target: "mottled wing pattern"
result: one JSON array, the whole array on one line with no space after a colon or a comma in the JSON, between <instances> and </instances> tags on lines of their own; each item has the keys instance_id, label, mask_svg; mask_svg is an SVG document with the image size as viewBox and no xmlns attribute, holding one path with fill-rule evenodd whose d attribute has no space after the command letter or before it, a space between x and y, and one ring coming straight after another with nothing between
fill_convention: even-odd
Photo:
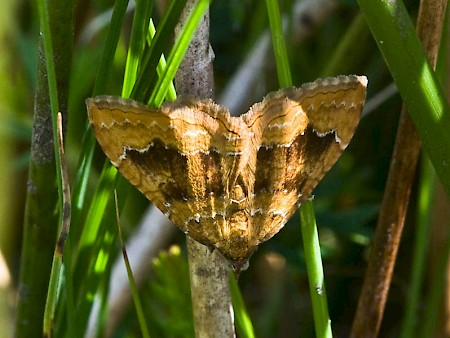
<instances>
[{"instance_id":1,"label":"mottled wing pattern","mask_svg":"<svg viewBox=\"0 0 450 338\"><path fill-rule=\"evenodd\" d=\"M342 76L315 81L298 88L286 89L271 93L261 102L256 104L245 114L239 117L231 117L227 109L209 100L179 99L158 109L151 109L135 101L106 96L87 100L88 114L98 141L106 154L119 171L180 228L191 237L204 244L218 249L238 270L244 265L258 245L274 236L285 224L301 202L308 198L317 184L336 161L347 146L359 121L365 98L366 77Z\"/></svg>"},{"instance_id":2,"label":"mottled wing pattern","mask_svg":"<svg viewBox=\"0 0 450 338\"><path fill-rule=\"evenodd\" d=\"M101 96L96 98L87 100L88 114L98 141L107 156L120 172L179 227L193 238L204 244L217 247L221 246L220 242L227 242L227 234L229 222L226 221L226 210L228 209L230 184L237 180L236 173L240 172L242 154L249 143L247 128L239 119L230 117L228 110L215 104L209 100L195 100L183 99L164 105L159 109L151 109L141 103L110 96Z\"/></svg>"},{"instance_id":3,"label":"mottled wing pattern","mask_svg":"<svg viewBox=\"0 0 450 338\"><path fill-rule=\"evenodd\" d=\"M266 241L275 235L289 219L302 201L309 198L314 188L340 156L349 143L359 121L365 99L367 81L366 77L350 76L318 80L298 88L285 89L270 94L260 103L256 104L242 118L253 132L259 143L256 159L254 195L253 205L257 206L252 222L259 241Z\"/></svg>"}]
</instances>

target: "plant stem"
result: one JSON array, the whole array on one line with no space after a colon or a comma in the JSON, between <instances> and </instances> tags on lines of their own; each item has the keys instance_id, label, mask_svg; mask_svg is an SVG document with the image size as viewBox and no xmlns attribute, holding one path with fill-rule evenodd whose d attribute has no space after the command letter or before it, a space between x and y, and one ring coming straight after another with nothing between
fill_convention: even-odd
<instances>
[{"instance_id":1,"label":"plant stem","mask_svg":"<svg viewBox=\"0 0 450 338\"><path fill-rule=\"evenodd\" d=\"M189 264L195 332L196 337L234 337L233 316L231 310L231 299L228 272L228 264L217 250L211 251L205 246L188 237L188 246ZM202 19L192 40L176 75L176 86L178 94L187 94L194 97L203 98L212 98L214 94L214 83L212 63L213 59L209 42L209 13L207 12ZM176 35L181 31L183 25L187 25L187 19L199 0L188 0L179 24L176 29Z\"/></svg>"},{"instance_id":2,"label":"plant stem","mask_svg":"<svg viewBox=\"0 0 450 338\"><path fill-rule=\"evenodd\" d=\"M44 311L54 248L56 243L56 236L58 229L58 216L57 207L59 194L56 181L49 182L49 173L55 173L56 164L54 153L55 146L53 137L52 118L52 109L61 111L65 122L67 119L67 98L70 72L67 71L71 66L73 27L72 23L73 13L73 0L50 0L47 4L49 21L51 38L55 57L46 61L44 49L48 52L49 40L50 36L41 35L40 44L40 54L38 68L38 87L35 98L34 120L28 183L28 190L25 213L20 282L20 289L15 336L19 338L36 336L42 334ZM53 98L50 104L49 80L57 84L57 101L55 87L52 91ZM54 68L56 79L51 76L48 64Z\"/></svg>"},{"instance_id":3,"label":"plant stem","mask_svg":"<svg viewBox=\"0 0 450 338\"><path fill-rule=\"evenodd\" d=\"M292 86L292 80L291 76L289 63L284 36L283 37L282 19L280 13L278 4L278 0L266 0L266 2L271 30L274 53L277 67L277 71L280 87L288 87Z\"/></svg>"},{"instance_id":4,"label":"plant stem","mask_svg":"<svg viewBox=\"0 0 450 338\"><path fill-rule=\"evenodd\" d=\"M358 0L361 9L372 33L384 58L392 76L407 107L409 115L412 119L421 139L423 146L431 160L441 181L449 194L450 190L450 167L447 162L450 157L450 134L448 130L450 126L450 108L444 92L424 52L423 45L428 46L428 43L422 44L415 30L408 13L402 1L378 0ZM428 18L423 24L433 26L445 13L446 0L438 0L442 5L435 5L435 15Z\"/></svg>"},{"instance_id":5,"label":"plant stem","mask_svg":"<svg viewBox=\"0 0 450 338\"><path fill-rule=\"evenodd\" d=\"M301 227L304 246L304 252L307 268L314 319L316 333L316 337L332 337L331 324L328 311L326 292L325 291L324 277L317 226L312 202L306 202L301 205L300 209ZM272 36L273 45L280 87L288 87L292 86L292 81L287 53L283 35L282 22L278 5L278 0L266 0Z\"/></svg>"},{"instance_id":6,"label":"plant stem","mask_svg":"<svg viewBox=\"0 0 450 338\"><path fill-rule=\"evenodd\" d=\"M304 250L308 275L311 298L312 302L316 336L320 338L327 337L332 337L331 322L329 317L322 262L317 228L313 206L312 202L308 201L301 205L300 212Z\"/></svg>"},{"instance_id":7,"label":"plant stem","mask_svg":"<svg viewBox=\"0 0 450 338\"><path fill-rule=\"evenodd\" d=\"M416 168L420 149L420 140L416 129L406 110L405 103L402 108L394 151L382 203L371 255L353 324L351 336L355 338L364 337L377 337L380 328L398 249L408 207L411 190ZM433 14L420 11L418 21L418 33L427 47L428 57L434 67L436 63L437 46L440 39L440 32L442 31L443 13L434 12ZM433 32L423 30L427 24L423 21L426 16L431 16L434 23L441 16L439 23L433 26L437 29ZM404 16L402 24L409 23L409 18L406 13L402 13ZM396 13L398 16L402 8L399 3ZM361 7L366 6L365 0L360 0ZM438 43L437 45L429 44L430 39ZM387 3L385 9L389 9ZM386 22L391 20L387 17ZM436 33L439 37L435 38Z\"/></svg>"}]
</instances>

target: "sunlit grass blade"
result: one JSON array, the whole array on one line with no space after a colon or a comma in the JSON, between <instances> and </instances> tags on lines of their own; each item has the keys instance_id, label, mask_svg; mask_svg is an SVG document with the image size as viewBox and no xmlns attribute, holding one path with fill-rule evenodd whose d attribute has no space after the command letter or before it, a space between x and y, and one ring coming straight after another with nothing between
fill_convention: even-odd
<instances>
[{"instance_id":1,"label":"sunlit grass blade","mask_svg":"<svg viewBox=\"0 0 450 338\"><path fill-rule=\"evenodd\" d=\"M359 4L373 35L395 81L399 91L407 107L409 113L416 127L425 148L446 190L450 194L450 166L448 162L450 158L450 109L443 90L434 72L428 62L414 26L402 1L376 0L358 0Z\"/></svg>"},{"instance_id":2,"label":"sunlit grass blade","mask_svg":"<svg viewBox=\"0 0 450 338\"><path fill-rule=\"evenodd\" d=\"M233 308L236 328L240 338L254 338L255 334L251 320L249 315L246 309L244 301L240 292L240 290L234 275L230 274L230 286Z\"/></svg>"},{"instance_id":3,"label":"sunlit grass blade","mask_svg":"<svg viewBox=\"0 0 450 338\"><path fill-rule=\"evenodd\" d=\"M122 97L129 97L136 80L140 62L142 59L144 51L146 39L146 34L152 10L153 2L151 1L137 1L132 26L129 48L128 49L127 59L123 84L122 91Z\"/></svg>"},{"instance_id":4,"label":"sunlit grass blade","mask_svg":"<svg viewBox=\"0 0 450 338\"><path fill-rule=\"evenodd\" d=\"M69 331L72 336L82 336L84 332L96 291L102 278L106 278L107 275L105 270L110 263L108 260L112 246L111 241L112 235L108 235L111 231L110 226L112 221L111 208L107 209L107 205L111 207L111 192L117 184L118 178L117 170L108 163L102 173L102 177L93 196L91 204L86 217L85 224L74 259L73 276L81 276L77 280L75 287L74 294L76 302L75 320L70 324Z\"/></svg>"},{"instance_id":5,"label":"sunlit grass blade","mask_svg":"<svg viewBox=\"0 0 450 338\"><path fill-rule=\"evenodd\" d=\"M83 209L95 146L95 138L89 124L88 124L85 132L73 194L73 206L74 211L73 222L75 229L68 240L72 243L77 243L77 246L70 246L76 250L77 255L69 260L75 265L68 266L66 270L68 283L70 287L75 271L79 270L81 266L88 266L98 254L102 245L107 245L107 243L98 244L95 250L94 241L101 232L99 227L105 209L110 195L108 195L115 184L117 177L116 169L110 168L102 174L107 177L98 188L93 200L96 204L96 208L91 205L83 228L81 222L80 214ZM123 20L129 0L117 0L115 5L98 70L93 92L94 96L105 92L112 64L119 39ZM80 290L96 289L99 279L92 269L91 274L86 273L84 279L80 279L76 285L78 290L68 290L67 297L76 297L78 303L74 316L78 321L78 325L70 325L68 329L73 336L78 336L84 333L94 295L83 294L80 298ZM75 300L68 299L70 304ZM110 187L105 189L105 185ZM84 309L81 313L79 309Z\"/></svg>"},{"instance_id":6,"label":"sunlit grass blade","mask_svg":"<svg viewBox=\"0 0 450 338\"><path fill-rule=\"evenodd\" d=\"M157 66L157 70L158 78L162 76L167 65L166 60L164 55L161 55L161 57ZM172 101L176 99L176 92L175 87L173 83L173 81L171 81L166 97L168 100ZM147 35L147 40L149 45L151 45L152 41L153 36L154 38L155 32L155 28L152 20L150 20L149 29L149 31Z\"/></svg>"},{"instance_id":7,"label":"sunlit grass blade","mask_svg":"<svg viewBox=\"0 0 450 338\"><path fill-rule=\"evenodd\" d=\"M115 53L119 39L123 20L128 4L128 0L116 0L106 39L93 90L93 96L105 93ZM73 201L73 224L75 228L78 224L78 216L84 205L90 169L91 171L92 158L95 147L95 138L92 132L89 124L87 124L83 139L77 174L73 187L72 199Z\"/></svg>"},{"instance_id":8,"label":"sunlit grass blade","mask_svg":"<svg viewBox=\"0 0 450 338\"><path fill-rule=\"evenodd\" d=\"M102 291L108 286L111 266L114 257L113 255L117 238L117 231L110 226L114 221L112 216L113 210L108 210L107 216L104 221L90 252L90 260L87 266L84 266L76 272L76 276L84 276L78 282L80 282L78 293L76 297L77 301L74 316L70 319L66 337L83 337L86 331L89 317L90 317L93 303L97 296L101 297L105 297L105 292ZM98 300L103 304L104 298Z\"/></svg>"},{"instance_id":9,"label":"sunlit grass blade","mask_svg":"<svg viewBox=\"0 0 450 338\"><path fill-rule=\"evenodd\" d=\"M199 22L208 6L209 6L210 0L200 0L196 5L187 21L175 42L175 44L170 53L167 62L166 68L163 74L159 79L155 87L149 100L150 105L159 106L161 105L164 99L178 68L189 45L191 39Z\"/></svg>"},{"instance_id":10,"label":"sunlit grass blade","mask_svg":"<svg viewBox=\"0 0 450 338\"><path fill-rule=\"evenodd\" d=\"M173 38L173 32L187 0L179 0L177 1L171 1L170 4L157 28L156 34L144 55L144 58L141 63L141 67L138 75L137 80L132 92L131 97L141 102L146 102L154 88L158 78L156 70L158 64L163 53L168 47Z\"/></svg>"},{"instance_id":11,"label":"sunlit grass blade","mask_svg":"<svg viewBox=\"0 0 450 338\"><path fill-rule=\"evenodd\" d=\"M75 315L75 321L78 325L71 325L69 329L70 335L75 336L83 335L96 291L102 281L107 282L106 276L108 276L105 269L109 268L112 247L109 240L98 241L106 234L110 233L108 221L112 215L109 200L112 191L118 182L124 182L118 175L116 170L108 162L105 166L97 190L92 199L91 205L85 221L85 227L78 243L78 253L75 274L85 270L85 278L77 285L78 289L75 296L79 301ZM122 195L122 189L118 187L119 195ZM159 63L161 58L161 54L159 54L157 60ZM196 27L190 33L192 34ZM147 49L145 53L150 52ZM154 39L151 44L155 43ZM168 88L171 84L170 80Z\"/></svg>"}]
</instances>

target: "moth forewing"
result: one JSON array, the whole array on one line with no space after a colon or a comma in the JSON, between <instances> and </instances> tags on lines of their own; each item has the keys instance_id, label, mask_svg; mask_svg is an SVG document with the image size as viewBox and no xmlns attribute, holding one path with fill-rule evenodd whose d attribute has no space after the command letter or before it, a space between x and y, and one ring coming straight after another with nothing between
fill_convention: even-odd
<instances>
[{"instance_id":1,"label":"moth forewing","mask_svg":"<svg viewBox=\"0 0 450 338\"><path fill-rule=\"evenodd\" d=\"M88 115L100 146L119 171L182 230L197 241L219 250L230 262L234 269L241 269L260 243L273 237L284 225L302 201L308 198L318 183L337 160L350 141L358 124L365 100L367 80L364 76L351 75L317 80L297 88L284 89L268 94L263 101L252 106L248 112L238 117L231 117L227 108L216 104L212 101L183 98L164 105L159 109L151 109L136 101L106 96L102 96L87 100Z\"/></svg>"}]
</instances>

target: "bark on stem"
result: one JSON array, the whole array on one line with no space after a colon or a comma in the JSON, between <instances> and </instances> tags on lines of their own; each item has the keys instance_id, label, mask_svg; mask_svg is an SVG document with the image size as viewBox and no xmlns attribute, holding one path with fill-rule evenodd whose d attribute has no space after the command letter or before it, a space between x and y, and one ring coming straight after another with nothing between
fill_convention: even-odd
<instances>
[{"instance_id":1,"label":"bark on stem","mask_svg":"<svg viewBox=\"0 0 450 338\"><path fill-rule=\"evenodd\" d=\"M188 247L192 303L193 307L195 332L196 337L235 337L228 275L229 271L228 264L217 250L213 251L188 237ZM209 43L209 13L206 13L199 25L177 73L176 80L177 93L200 98L214 98L213 68L212 63L214 56ZM186 7L181 17L180 22L176 29L177 34L198 0L188 0Z\"/></svg>"}]
</instances>

